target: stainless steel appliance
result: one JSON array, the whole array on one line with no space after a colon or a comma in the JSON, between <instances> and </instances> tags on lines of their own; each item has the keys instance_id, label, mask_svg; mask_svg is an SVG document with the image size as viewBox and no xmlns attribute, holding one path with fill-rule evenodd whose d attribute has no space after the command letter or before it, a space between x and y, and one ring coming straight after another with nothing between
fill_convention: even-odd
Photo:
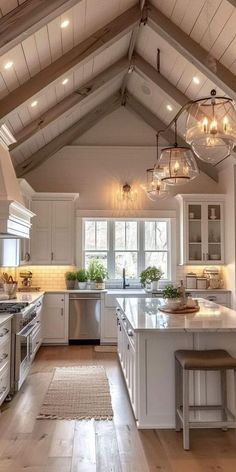
<instances>
[{"instance_id":1,"label":"stainless steel appliance","mask_svg":"<svg viewBox=\"0 0 236 472\"><path fill-rule=\"evenodd\" d=\"M14 314L12 321L12 337L11 360L11 393L17 392L21 387L29 372L32 363L36 353L39 348L42 341L41 328L41 319L42 297L34 303L24 302L4 302L0 303L0 313L9 313Z\"/></svg>"},{"instance_id":2,"label":"stainless steel appliance","mask_svg":"<svg viewBox=\"0 0 236 472\"><path fill-rule=\"evenodd\" d=\"M100 344L100 325L101 305L101 301L100 294L96 293L89 293L91 294L83 293L80 294L76 293L70 293L69 298L69 344Z\"/></svg>"}]
</instances>

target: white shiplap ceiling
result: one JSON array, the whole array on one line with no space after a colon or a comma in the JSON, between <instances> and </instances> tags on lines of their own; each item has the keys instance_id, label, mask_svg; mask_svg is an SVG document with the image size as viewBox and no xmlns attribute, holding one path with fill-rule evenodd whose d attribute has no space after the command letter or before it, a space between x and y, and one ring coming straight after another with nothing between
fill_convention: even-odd
<instances>
[{"instance_id":1,"label":"white shiplap ceiling","mask_svg":"<svg viewBox=\"0 0 236 472\"><path fill-rule=\"evenodd\" d=\"M132 45L131 36L134 26L120 34L99 53L90 54L87 61L79 62L70 69L62 70L58 77L31 95L15 108L11 105L10 112L3 116L0 121L6 123L15 136L37 119L39 127L34 134L10 151L18 171L20 165L40 150L87 114L91 113L95 107L121 89L126 70L89 95L86 99L60 115L45 127L40 124L41 117L91 79L95 81L98 75L123 57L128 57ZM139 9L139 2L135 0L80 0L72 8L64 9L63 14L55 17L42 27L35 24L33 33L22 39L20 35L18 44L0 56L0 105L11 103L14 97L13 93L17 93L21 96L22 85L26 83L29 90L33 78L37 80L38 74L43 70L50 77L50 69L59 58L65 57L73 48L89 38L97 40L97 31L105 26L132 7ZM151 4L162 12L168 19L208 52L210 59L215 58L232 73L236 73L236 9L232 1L222 0L152 0ZM168 40L153 30L148 22L143 21L138 31L133 52L138 54L156 69L157 65L157 48L160 48L160 72L168 81L188 98L193 99L208 95L212 88L216 88L218 93L224 95L225 90L215 86L215 83L188 58L174 47ZM140 102L165 123L172 119L181 104L177 100L159 87L143 73L136 69L128 78L125 83L127 90ZM2 23L7 21L9 11L11 16L21 8L22 0L0 0L0 35ZM142 15L142 19L148 18L149 11L148 4ZM61 23L66 20L70 22L66 28L61 28ZM4 69L8 62L13 62L12 68ZM193 77L197 77L199 84L193 83ZM171 105L172 111L167 111L167 105ZM31 106L34 101L38 102L35 108ZM68 79L67 84L62 84L63 79Z\"/></svg>"}]
</instances>

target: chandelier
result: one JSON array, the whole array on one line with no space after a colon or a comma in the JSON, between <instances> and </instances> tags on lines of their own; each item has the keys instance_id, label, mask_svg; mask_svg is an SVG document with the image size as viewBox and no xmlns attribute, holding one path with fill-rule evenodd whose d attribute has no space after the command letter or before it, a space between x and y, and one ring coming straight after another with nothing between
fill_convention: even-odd
<instances>
[{"instance_id":1,"label":"chandelier","mask_svg":"<svg viewBox=\"0 0 236 472\"><path fill-rule=\"evenodd\" d=\"M202 160L212 164L216 164L230 155L236 142L236 111L234 107L232 99L225 97L216 97L216 91L212 89L210 97L201 99L191 102L187 108L188 116L187 116L185 137L186 141L191 147L195 154Z\"/></svg>"},{"instance_id":2,"label":"chandelier","mask_svg":"<svg viewBox=\"0 0 236 472\"><path fill-rule=\"evenodd\" d=\"M170 146L162 149L158 164L154 171L155 175L160 177L163 183L170 185L182 185L196 178L199 172L195 158L193 153L191 149L187 147L183 146L179 146L177 142L177 118L174 122L175 130L175 142L174 146Z\"/></svg>"},{"instance_id":3,"label":"chandelier","mask_svg":"<svg viewBox=\"0 0 236 472\"><path fill-rule=\"evenodd\" d=\"M156 139L156 145L157 157L155 166L146 170L146 184L141 186L146 193L149 199L153 201L156 201L167 197L169 192L168 191L166 184L161 178L163 173L163 169L159 166L159 136L157 132Z\"/></svg>"}]
</instances>

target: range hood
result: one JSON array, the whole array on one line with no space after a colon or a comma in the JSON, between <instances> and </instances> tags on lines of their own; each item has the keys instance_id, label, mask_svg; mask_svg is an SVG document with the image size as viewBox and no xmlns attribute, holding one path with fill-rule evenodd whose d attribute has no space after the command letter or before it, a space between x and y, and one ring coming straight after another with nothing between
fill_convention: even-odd
<instances>
[{"instance_id":1,"label":"range hood","mask_svg":"<svg viewBox=\"0 0 236 472\"><path fill-rule=\"evenodd\" d=\"M19 184L17 179L8 148L9 145L15 142L14 137L8 129L6 125L2 125L0 128L0 238L30 238L31 218L35 215L25 207Z\"/></svg>"}]
</instances>

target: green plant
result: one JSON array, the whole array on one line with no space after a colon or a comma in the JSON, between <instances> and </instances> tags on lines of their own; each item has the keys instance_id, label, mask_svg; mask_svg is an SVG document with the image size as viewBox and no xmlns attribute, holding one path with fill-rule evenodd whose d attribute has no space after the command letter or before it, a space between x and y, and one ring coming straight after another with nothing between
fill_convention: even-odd
<instances>
[{"instance_id":1,"label":"green plant","mask_svg":"<svg viewBox=\"0 0 236 472\"><path fill-rule=\"evenodd\" d=\"M104 280L107 276L107 271L102 262L97 258L92 258L89 263L89 264L87 272L88 277L91 281L95 281L98 283L100 283L104 281Z\"/></svg>"},{"instance_id":2,"label":"green plant","mask_svg":"<svg viewBox=\"0 0 236 472\"><path fill-rule=\"evenodd\" d=\"M162 294L164 299L172 299L179 298L181 297L181 293L179 289L180 288L176 288L172 285L167 285L163 290Z\"/></svg>"},{"instance_id":3,"label":"green plant","mask_svg":"<svg viewBox=\"0 0 236 472\"><path fill-rule=\"evenodd\" d=\"M65 279L69 281L76 281L77 279L77 273L75 272L69 272L69 271L65 273Z\"/></svg>"},{"instance_id":4,"label":"green plant","mask_svg":"<svg viewBox=\"0 0 236 472\"><path fill-rule=\"evenodd\" d=\"M141 272L140 276L140 280L142 285L145 285L146 282L150 282L159 281L161 278L163 274L163 273L160 268L154 266L150 266Z\"/></svg>"},{"instance_id":5,"label":"green plant","mask_svg":"<svg viewBox=\"0 0 236 472\"><path fill-rule=\"evenodd\" d=\"M78 272L77 270L76 275L78 282L87 282L88 278L87 271L84 269L78 269Z\"/></svg>"}]
</instances>

